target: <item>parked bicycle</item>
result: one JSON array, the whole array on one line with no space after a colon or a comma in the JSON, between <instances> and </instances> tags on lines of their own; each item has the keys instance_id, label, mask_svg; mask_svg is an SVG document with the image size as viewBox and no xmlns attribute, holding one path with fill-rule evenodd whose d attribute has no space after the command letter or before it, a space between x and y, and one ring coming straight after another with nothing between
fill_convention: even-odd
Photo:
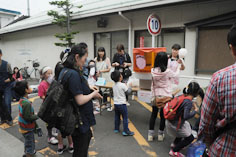
<instances>
[{"instance_id":1,"label":"parked bicycle","mask_svg":"<svg viewBox=\"0 0 236 157\"><path fill-rule=\"evenodd\" d=\"M26 80L31 78L31 74L32 76L33 72L36 79L40 79L39 69L38 69L40 65L40 64L37 59L33 60L27 60L27 62L31 62L32 63L32 67L33 67L31 71L29 71L29 67L26 66L20 69L21 72L24 79L26 79Z\"/></svg>"}]
</instances>

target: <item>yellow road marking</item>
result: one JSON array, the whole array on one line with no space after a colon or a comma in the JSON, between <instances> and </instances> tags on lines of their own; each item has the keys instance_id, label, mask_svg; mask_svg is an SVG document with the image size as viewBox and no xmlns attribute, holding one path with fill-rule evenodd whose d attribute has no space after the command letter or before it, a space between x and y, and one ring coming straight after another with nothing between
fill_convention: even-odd
<instances>
[{"instance_id":1,"label":"yellow road marking","mask_svg":"<svg viewBox=\"0 0 236 157\"><path fill-rule=\"evenodd\" d=\"M58 155L57 154L57 153L49 147L47 147L43 149L38 151L38 152L42 154L46 157L48 157L52 155L53 156L60 156Z\"/></svg>"},{"instance_id":2,"label":"yellow road marking","mask_svg":"<svg viewBox=\"0 0 236 157\"><path fill-rule=\"evenodd\" d=\"M90 151L88 152L89 156L94 157L99 154L95 151Z\"/></svg>"},{"instance_id":3,"label":"yellow road marking","mask_svg":"<svg viewBox=\"0 0 236 157\"><path fill-rule=\"evenodd\" d=\"M34 102L37 98L38 100L39 96L35 96L37 97L30 98L29 101ZM20 104L18 103L20 102L16 102L11 104L12 106Z\"/></svg>"},{"instance_id":4,"label":"yellow road marking","mask_svg":"<svg viewBox=\"0 0 236 157\"><path fill-rule=\"evenodd\" d=\"M136 141L140 146L143 151L150 157L157 157L157 156L156 152L152 151L152 148L151 147L145 139L137 129L130 119L129 120L129 129L134 132L134 136L133 136ZM114 104L113 98L112 100L111 98L111 103Z\"/></svg>"},{"instance_id":5,"label":"yellow road marking","mask_svg":"<svg viewBox=\"0 0 236 157\"><path fill-rule=\"evenodd\" d=\"M11 126L6 123L5 123L1 125L0 124L0 128L5 129L7 129L18 124L18 115L13 121L13 125Z\"/></svg>"}]
</instances>

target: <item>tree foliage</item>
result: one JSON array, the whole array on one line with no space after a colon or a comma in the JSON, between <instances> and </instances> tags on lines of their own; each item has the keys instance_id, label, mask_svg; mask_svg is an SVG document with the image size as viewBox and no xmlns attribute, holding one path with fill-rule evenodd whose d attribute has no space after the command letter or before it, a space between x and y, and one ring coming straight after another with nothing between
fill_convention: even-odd
<instances>
[{"instance_id":1,"label":"tree foliage","mask_svg":"<svg viewBox=\"0 0 236 157\"><path fill-rule=\"evenodd\" d=\"M74 13L72 10L72 8L76 7L72 4L71 4L69 0L61 0L59 1L57 0L55 1L48 2L50 3L50 5L58 6L56 7L63 11L61 11L61 12L53 10L48 11L48 16L51 16L53 19L52 24L55 24L59 26L64 29L65 29L65 32L63 33L59 33L55 34L55 37L62 41L59 43L55 43L56 46L65 47L71 47L75 44L73 41L75 34L80 33L77 31L72 32L71 27L74 23L73 21L72 23L72 14ZM81 8L83 6L76 6L77 8Z\"/></svg>"}]
</instances>

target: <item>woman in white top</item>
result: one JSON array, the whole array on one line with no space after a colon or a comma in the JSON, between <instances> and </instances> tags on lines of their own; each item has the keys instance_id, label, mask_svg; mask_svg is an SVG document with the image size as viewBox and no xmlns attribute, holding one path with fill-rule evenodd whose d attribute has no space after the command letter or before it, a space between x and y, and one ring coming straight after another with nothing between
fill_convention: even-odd
<instances>
[{"instance_id":1,"label":"woman in white top","mask_svg":"<svg viewBox=\"0 0 236 157\"><path fill-rule=\"evenodd\" d=\"M168 63L168 68L172 70L174 72L176 72L179 67L180 64L180 67L181 65L180 70L184 70L185 68L184 60L180 58L179 57L179 51L181 48L182 47L178 44L174 44L172 47L172 53L169 58ZM178 87L179 83L179 79L178 77L173 79L172 80L172 90L175 91Z\"/></svg>"},{"instance_id":2,"label":"woman in white top","mask_svg":"<svg viewBox=\"0 0 236 157\"><path fill-rule=\"evenodd\" d=\"M98 72L98 76L106 79L106 81L109 81L110 80L110 76L109 73L111 69L111 66L110 59L107 57L106 56L105 48L104 47L100 47L98 50L98 53L96 58L94 59L96 63L96 67Z\"/></svg>"}]
</instances>

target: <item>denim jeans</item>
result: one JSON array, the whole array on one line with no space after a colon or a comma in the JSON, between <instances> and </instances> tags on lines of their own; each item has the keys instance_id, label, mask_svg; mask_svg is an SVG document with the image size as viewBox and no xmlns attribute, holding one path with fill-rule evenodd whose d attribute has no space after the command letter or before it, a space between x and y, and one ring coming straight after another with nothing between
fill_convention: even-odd
<instances>
[{"instance_id":1,"label":"denim jeans","mask_svg":"<svg viewBox=\"0 0 236 157\"><path fill-rule=\"evenodd\" d=\"M119 130L120 122L120 115L122 115L123 121L123 131L127 133L128 132L130 131L128 127L128 112L126 104L120 104L122 105L115 104L115 130Z\"/></svg>"},{"instance_id":2,"label":"denim jeans","mask_svg":"<svg viewBox=\"0 0 236 157\"><path fill-rule=\"evenodd\" d=\"M13 83L11 84L2 91L0 91L0 116L2 121L5 120L12 121L11 112L12 112L11 107L12 93L11 89L12 90Z\"/></svg>"},{"instance_id":3,"label":"denim jeans","mask_svg":"<svg viewBox=\"0 0 236 157\"><path fill-rule=\"evenodd\" d=\"M29 131L28 133L23 134L24 138L24 143L25 153L28 154L33 155L35 152L35 142L34 133L33 131Z\"/></svg>"}]
</instances>

